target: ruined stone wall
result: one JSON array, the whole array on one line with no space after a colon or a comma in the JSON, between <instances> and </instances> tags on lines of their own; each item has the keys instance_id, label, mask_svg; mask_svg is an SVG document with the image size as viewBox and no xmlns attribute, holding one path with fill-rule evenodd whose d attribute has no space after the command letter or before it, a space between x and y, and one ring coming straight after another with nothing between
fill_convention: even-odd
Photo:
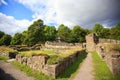
<instances>
[{"instance_id":1,"label":"ruined stone wall","mask_svg":"<svg viewBox=\"0 0 120 80\"><path fill-rule=\"evenodd\" d=\"M99 43L113 43L120 44L120 40L108 39L99 39Z\"/></svg>"},{"instance_id":2,"label":"ruined stone wall","mask_svg":"<svg viewBox=\"0 0 120 80\"><path fill-rule=\"evenodd\" d=\"M105 39L99 39L99 42L96 44L94 40L94 38L95 38L93 34L90 34L86 36L86 49L89 51L96 51L103 60L105 60L112 73L116 75L120 75L120 52L119 51L111 50L108 49L109 46L104 46L107 44L120 44L120 41L119 40Z\"/></svg>"},{"instance_id":3,"label":"ruined stone wall","mask_svg":"<svg viewBox=\"0 0 120 80\"><path fill-rule=\"evenodd\" d=\"M96 50L96 46L97 42L94 40L97 40L97 36L94 35L94 34L90 34L86 36L86 49L89 51L95 51Z\"/></svg>"},{"instance_id":4,"label":"ruined stone wall","mask_svg":"<svg viewBox=\"0 0 120 80\"><path fill-rule=\"evenodd\" d=\"M84 50L82 51L77 52L69 57L65 58L61 63L51 65L47 64L47 59L48 61L49 56L45 55L40 55L29 57L25 57L20 54L17 55L16 58L17 61L32 68L36 70L41 71L47 75L51 76L55 78L60 74L72 64L81 54L85 52Z\"/></svg>"},{"instance_id":5,"label":"ruined stone wall","mask_svg":"<svg viewBox=\"0 0 120 80\"><path fill-rule=\"evenodd\" d=\"M0 56L6 57L7 58L11 58L9 59L14 58L15 58L18 53L16 52L0 52Z\"/></svg>"},{"instance_id":6,"label":"ruined stone wall","mask_svg":"<svg viewBox=\"0 0 120 80\"><path fill-rule=\"evenodd\" d=\"M114 50L110 51L105 54L105 58L104 59L109 67L113 74L118 75L120 75L120 52L118 51L112 51Z\"/></svg>"},{"instance_id":7,"label":"ruined stone wall","mask_svg":"<svg viewBox=\"0 0 120 80\"><path fill-rule=\"evenodd\" d=\"M106 46L103 51L102 49L101 51L101 48L99 47L104 46L104 43L98 43L100 44L96 45L96 51L103 60L105 60L106 63L111 71L114 75L120 75L120 52L118 51L112 50L108 50ZM110 44L110 43L109 42L109 44Z\"/></svg>"},{"instance_id":8,"label":"ruined stone wall","mask_svg":"<svg viewBox=\"0 0 120 80\"><path fill-rule=\"evenodd\" d=\"M79 48L83 46L83 44L81 43L71 43L59 42L51 42L47 41L45 44L46 49L47 48L56 49L61 49L59 48L66 49L75 48Z\"/></svg>"},{"instance_id":9,"label":"ruined stone wall","mask_svg":"<svg viewBox=\"0 0 120 80\"><path fill-rule=\"evenodd\" d=\"M4 52L0 52L0 56L2 56L8 58L9 58L9 54Z\"/></svg>"}]
</instances>

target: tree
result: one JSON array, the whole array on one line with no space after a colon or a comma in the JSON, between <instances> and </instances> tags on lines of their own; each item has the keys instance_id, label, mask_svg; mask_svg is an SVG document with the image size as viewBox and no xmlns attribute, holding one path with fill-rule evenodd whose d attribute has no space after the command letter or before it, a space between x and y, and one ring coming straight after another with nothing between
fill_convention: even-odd
<instances>
[{"instance_id":1,"label":"tree","mask_svg":"<svg viewBox=\"0 0 120 80\"><path fill-rule=\"evenodd\" d=\"M22 43L22 34L20 33L16 33L12 39L11 41L11 45L21 45Z\"/></svg>"},{"instance_id":2,"label":"tree","mask_svg":"<svg viewBox=\"0 0 120 80\"><path fill-rule=\"evenodd\" d=\"M66 26L62 24L61 24L58 29L58 31L57 36L61 38L63 41L68 42L69 42L70 29Z\"/></svg>"},{"instance_id":3,"label":"tree","mask_svg":"<svg viewBox=\"0 0 120 80\"><path fill-rule=\"evenodd\" d=\"M28 44L28 46L31 46L37 43L42 42L46 39L43 38L45 37L43 31L44 28L43 21L40 19L36 21L28 28L27 36Z\"/></svg>"},{"instance_id":4,"label":"tree","mask_svg":"<svg viewBox=\"0 0 120 80\"><path fill-rule=\"evenodd\" d=\"M117 24L116 25L116 26L112 28L111 28L110 32L111 34L111 38L115 39L120 40L120 23L119 23Z\"/></svg>"},{"instance_id":5,"label":"tree","mask_svg":"<svg viewBox=\"0 0 120 80\"><path fill-rule=\"evenodd\" d=\"M98 36L102 38L103 38L102 34L103 26L100 24L95 24L93 28L93 32L96 33L97 33Z\"/></svg>"},{"instance_id":6,"label":"tree","mask_svg":"<svg viewBox=\"0 0 120 80\"><path fill-rule=\"evenodd\" d=\"M7 34L5 34L0 40L0 45L6 45L6 46L10 45L11 40L11 36Z\"/></svg>"},{"instance_id":7,"label":"tree","mask_svg":"<svg viewBox=\"0 0 120 80\"><path fill-rule=\"evenodd\" d=\"M1 38L6 34L4 32L0 31L0 38Z\"/></svg>"},{"instance_id":8,"label":"tree","mask_svg":"<svg viewBox=\"0 0 120 80\"><path fill-rule=\"evenodd\" d=\"M102 38L110 39L110 29L108 28L103 28L102 33L101 34Z\"/></svg>"},{"instance_id":9,"label":"tree","mask_svg":"<svg viewBox=\"0 0 120 80\"><path fill-rule=\"evenodd\" d=\"M77 25L75 26L74 26L71 32L71 42L85 42L85 38L86 32L84 29Z\"/></svg>"},{"instance_id":10,"label":"tree","mask_svg":"<svg viewBox=\"0 0 120 80\"><path fill-rule=\"evenodd\" d=\"M28 43L27 35L28 31L24 31L21 33L22 35L21 39L22 37L22 44L24 44L24 45Z\"/></svg>"},{"instance_id":11,"label":"tree","mask_svg":"<svg viewBox=\"0 0 120 80\"><path fill-rule=\"evenodd\" d=\"M47 41L51 41L55 40L56 36L56 28L53 26L45 26L44 30L45 40Z\"/></svg>"}]
</instances>

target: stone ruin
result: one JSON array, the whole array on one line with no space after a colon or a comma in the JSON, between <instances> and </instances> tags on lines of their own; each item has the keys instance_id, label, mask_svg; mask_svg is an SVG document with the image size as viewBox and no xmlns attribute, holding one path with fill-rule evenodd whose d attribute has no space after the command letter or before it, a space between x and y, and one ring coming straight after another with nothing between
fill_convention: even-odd
<instances>
[{"instance_id":1,"label":"stone ruin","mask_svg":"<svg viewBox=\"0 0 120 80\"><path fill-rule=\"evenodd\" d=\"M47 41L45 44L45 48L52 49L65 49L78 48L82 48L84 44L82 43L73 43L59 42L51 42Z\"/></svg>"},{"instance_id":2,"label":"stone ruin","mask_svg":"<svg viewBox=\"0 0 120 80\"><path fill-rule=\"evenodd\" d=\"M104 46L105 43L110 44L118 44L119 46L120 42L119 40L104 39L99 39L97 35L93 34L90 34L86 36L86 49L89 51L96 51L103 60L105 60L112 73L115 75L120 75L120 52L119 51L111 50L107 50L107 47Z\"/></svg>"},{"instance_id":3,"label":"stone ruin","mask_svg":"<svg viewBox=\"0 0 120 80\"><path fill-rule=\"evenodd\" d=\"M48 61L49 57L48 55L41 55L43 54L39 55L35 55L31 57L25 57L20 54L19 53L16 57L16 60L22 64L26 65L34 69L35 70L41 71L42 72L47 75L51 76L55 78L65 70L78 59L79 56L85 52L85 50L81 50L83 51L79 51L74 54L73 54L70 56L66 58L60 63L52 64L53 65L47 64L47 59Z\"/></svg>"},{"instance_id":4,"label":"stone ruin","mask_svg":"<svg viewBox=\"0 0 120 80\"><path fill-rule=\"evenodd\" d=\"M40 71L47 75L51 76L55 78L59 75L69 67L77 60L79 56L85 52L85 50L80 50L82 51L78 51L68 57L66 57L66 58L61 61L63 62L52 64L51 65L47 63L47 62L50 57L51 56L41 54L37 55L32 55L31 57L27 57L20 54L16 52L2 53L4 52L0 53L1 56L3 56L7 57L11 59L11 58L15 58L16 60L22 64L26 65L35 70ZM46 46L40 45L36 45L41 47L38 48L49 48L47 49L51 48L55 50L56 48L60 49L61 48L63 52L65 47L65 49L78 48L76 47L80 48L83 46L79 43L72 44L61 42L62 43L52 42L48 42L44 45ZM26 47L29 51L29 49L25 46L15 45L17 46L12 46L10 47L24 49L24 51ZM57 46L59 47L56 47Z\"/></svg>"}]
</instances>

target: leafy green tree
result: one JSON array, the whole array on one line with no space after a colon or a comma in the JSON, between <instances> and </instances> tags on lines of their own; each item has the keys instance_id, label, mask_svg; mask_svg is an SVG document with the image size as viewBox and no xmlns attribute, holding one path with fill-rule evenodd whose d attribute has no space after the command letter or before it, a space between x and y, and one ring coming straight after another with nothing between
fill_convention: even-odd
<instances>
[{"instance_id":1,"label":"leafy green tree","mask_svg":"<svg viewBox=\"0 0 120 80\"><path fill-rule=\"evenodd\" d=\"M16 33L12 39L11 41L11 45L21 45L22 43L22 34L20 33Z\"/></svg>"},{"instance_id":2,"label":"leafy green tree","mask_svg":"<svg viewBox=\"0 0 120 80\"><path fill-rule=\"evenodd\" d=\"M4 32L0 31L0 38L1 38L6 34Z\"/></svg>"},{"instance_id":3,"label":"leafy green tree","mask_svg":"<svg viewBox=\"0 0 120 80\"><path fill-rule=\"evenodd\" d=\"M11 39L12 37L10 35L6 34L0 39L0 45L6 45L6 46L10 45Z\"/></svg>"},{"instance_id":4,"label":"leafy green tree","mask_svg":"<svg viewBox=\"0 0 120 80\"><path fill-rule=\"evenodd\" d=\"M71 32L71 42L84 42L85 40L86 31L82 28L80 26L76 25L77 26L74 26Z\"/></svg>"},{"instance_id":5,"label":"leafy green tree","mask_svg":"<svg viewBox=\"0 0 120 80\"><path fill-rule=\"evenodd\" d=\"M102 38L104 37L102 36L103 26L100 24L95 24L93 28L93 32L96 33L97 33L98 36Z\"/></svg>"},{"instance_id":6,"label":"leafy green tree","mask_svg":"<svg viewBox=\"0 0 120 80\"><path fill-rule=\"evenodd\" d=\"M45 26L44 30L45 40L48 41L54 41L56 38L56 28L53 26Z\"/></svg>"},{"instance_id":7,"label":"leafy green tree","mask_svg":"<svg viewBox=\"0 0 120 80\"><path fill-rule=\"evenodd\" d=\"M117 24L116 25L116 26L112 28L111 29L110 34L111 32L111 38L115 39L120 40L120 23L119 23Z\"/></svg>"},{"instance_id":8,"label":"leafy green tree","mask_svg":"<svg viewBox=\"0 0 120 80\"><path fill-rule=\"evenodd\" d=\"M20 34L22 34L21 40L22 38L22 44L26 45L28 43L27 34L28 31L24 31Z\"/></svg>"},{"instance_id":9,"label":"leafy green tree","mask_svg":"<svg viewBox=\"0 0 120 80\"><path fill-rule=\"evenodd\" d=\"M68 42L69 42L70 29L66 26L62 24L61 24L58 29L58 31L57 36L61 38L63 41Z\"/></svg>"},{"instance_id":10,"label":"leafy green tree","mask_svg":"<svg viewBox=\"0 0 120 80\"><path fill-rule=\"evenodd\" d=\"M110 29L108 28L103 28L102 33L101 34L102 38L110 39Z\"/></svg>"},{"instance_id":11,"label":"leafy green tree","mask_svg":"<svg viewBox=\"0 0 120 80\"><path fill-rule=\"evenodd\" d=\"M42 42L46 39L43 38L45 38L43 30L44 30L44 28L43 21L40 19L36 21L28 28L27 37L27 39L25 39L29 42L28 43L27 45L31 46L37 43Z\"/></svg>"}]
</instances>

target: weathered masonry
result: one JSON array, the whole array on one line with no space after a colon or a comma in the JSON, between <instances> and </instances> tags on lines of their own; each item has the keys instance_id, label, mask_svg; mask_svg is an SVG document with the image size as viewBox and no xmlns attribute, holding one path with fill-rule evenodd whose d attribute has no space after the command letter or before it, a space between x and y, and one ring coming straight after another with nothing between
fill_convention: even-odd
<instances>
[{"instance_id":1,"label":"weathered masonry","mask_svg":"<svg viewBox=\"0 0 120 80\"><path fill-rule=\"evenodd\" d=\"M48 61L49 56L45 55L35 55L31 57L25 57L20 54L17 55L16 58L17 61L32 68L36 70L41 71L45 74L51 76L55 78L66 69L73 63L74 63L75 60L76 62L76 58L77 60L79 56L85 52L85 50L81 50L83 51L79 51L72 55L66 58L60 63L55 64L51 65L47 64L47 59Z\"/></svg>"},{"instance_id":2,"label":"weathered masonry","mask_svg":"<svg viewBox=\"0 0 120 80\"><path fill-rule=\"evenodd\" d=\"M99 54L101 58L105 60L110 69L114 75L120 75L120 52L115 50L109 50L109 48L108 50L109 45L114 44L120 45L120 41L116 40L106 39L99 39L97 35L93 34L90 34L86 36L86 49L89 51L95 51ZM104 46L107 45L108 45L108 46Z\"/></svg>"}]
</instances>

